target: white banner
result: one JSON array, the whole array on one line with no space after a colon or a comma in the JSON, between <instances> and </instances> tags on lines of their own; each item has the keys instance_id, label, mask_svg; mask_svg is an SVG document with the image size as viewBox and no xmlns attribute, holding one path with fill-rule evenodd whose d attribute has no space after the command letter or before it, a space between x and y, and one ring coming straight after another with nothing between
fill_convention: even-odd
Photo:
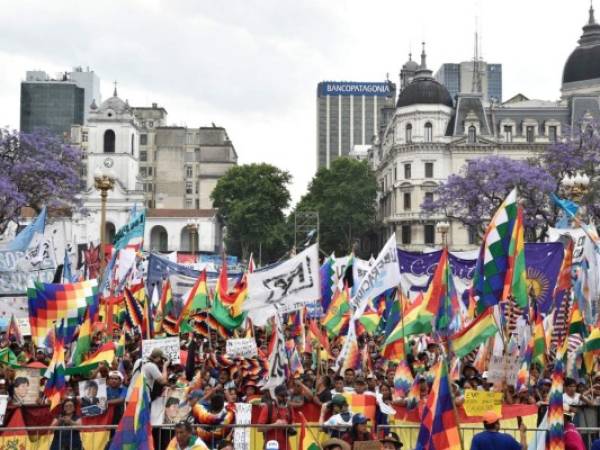
<instances>
[{"instance_id":1,"label":"white banner","mask_svg":"<svg viewBox=\"0 0 600 450\"><path fill-rule=\"evenodd\" d=\"M168 337L170 338L142 340L142 358L147 360L154 348L160 348L164 353L166 357L170 362L172 364L180 364L180 341L179 337Z\"/></svg>"},{"instance_id":2,"label":"white banner","mask_svg":"<svg viewBox=\"0 0 600 450\"><path fill-rule=\"evenodd\" d=\"M355 320L361 316L365 309L370 299L382 293L388 289L398 286L401 278L396 245L396 238L394 232L380 252L377 258L366 274L365 274L357 287L355 285L355 293L350 302L351 306L356 310L354 316Z\"/></svg>"},{"instance_id":3,"label":"white banner","mask_svg":"<svg viewBox=\"0 0 600 450\"><path fill-rule=\"evenodd\" d=\"M0 425L4 425L4 421L8 402L8 395L0 395Z\"/></svg>"},{"instance_id":4,"label":"white banner","mask_svg":"<svg viewBox=\"0 0 600 450\"><path fill-rule=\"evenodd\" d=\"M236 357L251 358L257 355L257 346L255 338L240 338L238 339L228 339L226 342L226 354L231 357Z\"/></svg>"},{"instance_id":5,"label":"white banner","mask_svg":"<svg viewBox=\"0 0 600 450\"><path fill-rule=\"evenodd\" d=\"M248 316L256 326L264 326L268 319L276 315L277 311L281 314L293 311L302 308L305 304L320 298L319 266L318 255L318 246L315 244L288 260L271 268L254 272L248 275L248 296L243 306L243 310L249 312Z\"/></svg>"},{"instance_id":6,"label":"white banner","mask_svg":"<svg viewBox=\"0 0 600 450\"><path fill-rule=\"evenodd\" d=\"M287 353L285 347L285 336L283 330L282 318L277 313L275 321L275 325L276 341L271 353L268 358L269 366L267 377L261 384L262 386L262 390L270 390L273 398L274 398L274 388L286 382L285 373L285 367L288 363Z\"/></svg>"},{"instance_id":7,"label":"white banner","mask_svg":"<svg viewBox=\"0 0 600 450\"><path fill-rule=\"evenodd\" d=\"M250 434L251 428L247 427L235 427L234 432L234 450L250 450ZM252 405L248 403L235 403L236 411L235 417L236 425L251 425Z\"/></svg>"}]
</instances>

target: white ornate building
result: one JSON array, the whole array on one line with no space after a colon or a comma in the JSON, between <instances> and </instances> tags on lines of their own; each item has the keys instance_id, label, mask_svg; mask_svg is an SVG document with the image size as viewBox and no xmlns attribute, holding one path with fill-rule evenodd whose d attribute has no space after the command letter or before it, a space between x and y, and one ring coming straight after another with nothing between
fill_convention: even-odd
<instances>
[{"instance_id":1,"label":"white ornate building","mask_svg":"<svg viewBox=\"0 0 600 450\"><path fill-rule=\"evenodd\" d=\"M520 94L501 104L483 102L481 93L461 93L453 100L446 88L432 77L432 72L427 68L424 48L420 65L410 59L403 67L400 76L401 89L398 97L396 110L381 137L376 139L369 152L369 162L376 172L380 188L378 203L380 216L385 226L385 238L395 231L400 246L413 249L422 249L441 244L441 237L435 232L435 224L444 217L426 217L419 208L427 196L431 196L436 187L452 173L456 173L470 160L490 155L500 155L512 158L526 158L544 149L546 145L559 139L565 130L588 120L600 119L600 25L595 22L594 11L590 8L589 19L579 43L565 64L561 89L562 97L559 101L530 100ZM458 249L469 249L476 245L474 237L460 224L452 222L447 241Z\"/></svg>"}]
</instances>

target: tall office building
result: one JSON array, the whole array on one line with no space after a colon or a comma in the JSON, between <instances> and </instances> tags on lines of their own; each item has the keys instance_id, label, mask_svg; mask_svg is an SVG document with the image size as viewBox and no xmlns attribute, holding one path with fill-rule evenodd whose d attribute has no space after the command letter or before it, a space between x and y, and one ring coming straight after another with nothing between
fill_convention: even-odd
<instances>
[{"instance_id":1,"label":"tall office building","mask_svg":"<svg viewBox=\"0 0 600 450\"><path fill-rule=\"evenodd\" d=\"M368 145L372 143L374 136L379 135L381 128L390 120L389 113L395 109L396 86L389 81L381 82L345 82L325 81L319 83L317 89L317 168L330 167L331 162L338 157L349 155L355 145Z\"/></svg>"},{"instance_id":2,"label":"tall office building","mask_svg":"<svg viewBox=\"0 0 600 450\"><path fill-rule=\"evenodd\" d=\"M483 95L483 101L489 101L492 99L497 102L502 102L502 64L491 64L481 60L476 64L472 61L467 61L459 63L448 63L442 64L435 75L435 79L446 87L453 99L460 93L471 93L476 92L480 88ZM476 69L479 74L479 81L474 79ZM477 84L477 88L473 87Z\"/></svg>"},{"instance_id":3,"label":"tall office building","mask_svg":"<svg viewBox=\"0 0 600 450\"><path fill-rule=\"evenodd\" d=\"M20 118L20 131L30 132L37 128L45 128L57 135L66 136L70 133L72 125L83 125L86 121L92 103L100 104L101 100L100 91L100 81L97 75L88 69L84 71L78 66L71 72L66 72L55 78L51 78L45 71L26 71L26 80L21 83Z\"/></svg>"}]
</instances>

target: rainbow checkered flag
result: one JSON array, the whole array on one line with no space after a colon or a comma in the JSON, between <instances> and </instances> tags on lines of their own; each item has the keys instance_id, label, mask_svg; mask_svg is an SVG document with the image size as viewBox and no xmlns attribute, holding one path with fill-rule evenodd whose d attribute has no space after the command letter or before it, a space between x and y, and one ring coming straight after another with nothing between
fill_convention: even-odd
<instances>
[{"instance_id":1,"label":"rainbow checkered flag","mask_svg":"<svg viewBox=\"0 0 600 450\"><path fill-rule=\"evenodd\" d=\"M62 321L55 331L55 338L53 344L53 355L50 363L43 376L47 379L44 388L44 394L50 401L50 412L59 405L63 396L67 390L67 386L65 378L66 371L65 366L65 339L64 334L65 332L64 321Z\"/></svg>"},{"instance_id":2,"label":"rainbow checkered flag","mask_svg":"<svg viewBox=\"0 0 600 450\"><path fill-rule=\"evenodd\" d=\"M435 368L435 379L422 414L420 428L416 446L416 450L461 450L460 432L453 406L447 367L445 361L439 361Z\"/></svg>"},{"instance_id":3,"label":"rainbow checkered flag","mask_svg":"<svg viewBox=\"0 0 600 450\"><path fill-rule=\"evenodd\" d=\"M517 192L515 187L508 195L496 212L489 224L483 239L475 269L473 284L475 294L479 296L478 306L480 311L497 304L501 301L505 288L505 283L512 283L509 258L511 250L516 250L515 245L511 248L511 242L518 214L517 199Z\"/></svg>"},{"instance_id":4,"label":"rainbow checkered flag","mask_svg":"<svg viewBox=\"0 0 600 450\"><path fill-rule=\"evenodd\" d=\"M154 445L150 417L150 409L151 405L149 392L144 379L143 373L141 371L135 378L134 385L130 387L131 391L131 395L110 446L108 450L154 450Z\"/></svg>"}]
</instances>

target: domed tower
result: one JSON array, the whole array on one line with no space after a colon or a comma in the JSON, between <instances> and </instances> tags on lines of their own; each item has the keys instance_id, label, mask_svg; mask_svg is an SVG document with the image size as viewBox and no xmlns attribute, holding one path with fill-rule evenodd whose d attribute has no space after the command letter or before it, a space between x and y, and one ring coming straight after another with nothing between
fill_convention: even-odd
<instances>
[{"instance_id":1,"label":"domed tower","mask_svg":"<svg viewBox=\"0 0 600 450\"><path fill-rule=\"evenodd\" d=\"M415 61L412 60L412 53L409 53L409 58L407 62L403 65L399 75L400 79L400 90L404 89L413 80L415 75L419 68L419 64Z\"/></svg>"},{"instance_id":2,"label":"domed tower","mask_svg":"<svg viewBox=\"0 0 600 450\"><path fill-rule=\"evenodd\" d=\"M575 49L568 58L565 64L563 72L561 92L563 99L575 95L581 95L600 94L600 24L596 23L594 15L594 9L590 5L588 22L583 27L583 33L578 41L579 45Z\"/></svg>"}]
</instances>

